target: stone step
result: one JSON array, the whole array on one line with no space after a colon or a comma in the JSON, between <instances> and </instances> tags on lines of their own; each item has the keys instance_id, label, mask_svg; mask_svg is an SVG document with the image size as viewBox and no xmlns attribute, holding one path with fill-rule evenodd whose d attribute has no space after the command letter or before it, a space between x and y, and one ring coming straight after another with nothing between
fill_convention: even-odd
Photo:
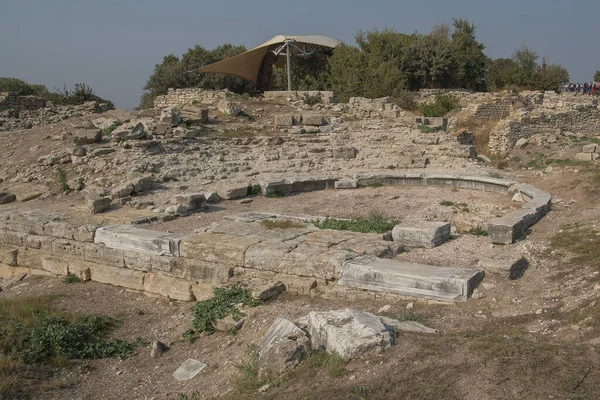
<instances>
[{"instance_id":1,"label":"stone step","mask_svg":"<svg viewBox=\"0 0 600 400\"><path fill-rule=\"evenodd\" d=\"M342 270L342 276L339 282L341 286L351 287L445 301L466 301L483 277L483 270L477 269L465 269L425 265L366 256L344 263Z\"/></svg>"},{"instance_id":2,"label":"stone step","mask_svg":"<svg viewBox=\"0 0 600 400\"><path fill-rule=\"evenodd\" d=\"M179 257L179 251L180 243L184 235L141 229L128 225L114 225L105 227L98 228L95 235L94 242L103 244L109 248L132 251L160 256L165 255Z\"/></svg>"}]
</instances>

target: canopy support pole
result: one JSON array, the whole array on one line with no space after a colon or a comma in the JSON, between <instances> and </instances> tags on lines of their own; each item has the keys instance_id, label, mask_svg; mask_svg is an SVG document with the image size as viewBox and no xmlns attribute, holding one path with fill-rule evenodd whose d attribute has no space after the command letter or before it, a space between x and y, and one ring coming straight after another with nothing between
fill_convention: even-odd
<instances>
[{"instance_id":1,"label":"canopy support pole","mask_svg":"<svg viewBox=\"0 0 600 400\"><path fill-rule=\"evenodd\" d=\"M287 62L287 75L288 87L288 91L291 91L291 54L291 50L289 46L289 42L286 42L287 48L286 54Z\"/></svg>"}]
</instances>

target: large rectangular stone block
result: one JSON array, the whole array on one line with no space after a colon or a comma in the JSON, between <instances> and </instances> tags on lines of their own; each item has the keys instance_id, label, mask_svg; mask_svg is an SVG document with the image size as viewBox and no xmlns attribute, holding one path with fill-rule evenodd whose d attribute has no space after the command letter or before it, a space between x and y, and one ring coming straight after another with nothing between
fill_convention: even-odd
<instances>
[{"instance_id":1,"label":"large rectangular stone block","mask_svg":"<svg viewBox=\"0 0 600 400\"><path fill-rule=\"evenodd\" d=\"M108 266L90 263L90 272L91 280L99 282L142 291L144 290L144 281L145 273L128 269Z\"/></svg>"},{"instance_id":2,"label":"large rectangular stone block","mask_svg":"<svg viewBox=\"0 0 600 400\"><path fill-rule=\"evenodd\" d=\"M75 226L67 222L59 221L51 221L44 225L44 235L59 238L73 240L79 226Z\"/></svg>"},{"instance_id":3,"label":"large rectangular stone block","mask_svg":"<svg viewBox=\"0 0 600 400\"><path fill-rule=\"evenodd\" d=\"M249 237L243 237L223 234L201 233L200 234L192 235L186 237L182 240L180 252L182 257L186 258L219 263L226 264L233 266L243 266L244 260L244 254L249 247L259 242L259 240Z\"/></svg>"},{"instance_id":4,"label":"large rectangular stone block","mask_svg":"<svg viewBox=\"0 0 600 400\"><path fill-rule=\"evenodd\" d=\"M69 240L65 239L57 239L52 242L52 253L54 256L71 258L76 259L84 260L84 244L82 243Z\"/></svg>"},{"instance_id":5,"label":"large rectangular stone block","mask_svg":"<svg viewBox=\"0 0 600 400\"><path fill-rule=\"evenodd\" d=\"M44 253L51 254L52 252L52 242L58 239L54 238L56 237L47 236L29 235L24 238L23 246L27 249L39 250L39 251Z\"/></svg>"},{"instance_id":6,"label":"large rectangular stone block","mask_svg":"<svg viewBox=\"0 0 600 400\"><path fill-rule=\"evenodd\" d=\"M128 225L115 225L99 228L95 233L94 243L101 243L110 248L156 255L164 255L179 256L179 245L183 235L139 229Z\"/></svg>"},{"instance_id":7,"label":"large rectangular stone block","mask_svg":"<svg viewBox=\"0 0 600 400\"><path fill-rule=\"evenodd\" d=\"M303 125L314 126L321 126L323 123L323 117L320 115L308 114L302 116L302 123Z\"/></svg>"},{"instance_id":8,"label":"large rectangular stone block","mask_svg":"<svg viewBox=\"0 0 600 400\"><path fill-rule=\"evenodd\" d=\"M42 269L56 275L68 275L68 269L69 263L63 258L50 256L46 256L42 258Z\"/></svg>"},{"instance_id":9,"label":"large rectangular stone block","mask_svg":"<svg viewBox=\"0 0 600 400\"><path fill-rule=\"evenodd\" d=\"M191 282L175 278L163 276L153 273L146 274L144 281L144 291L151 293L160 295L172 299L183 301L190 301L194 300L194 296L192 292Z\"/></svg>"},{"instance_id":10,"label":"large rectangular stone block","mask_svg":"<svg viewBox=\"0 0 600 400\"><path fill-rule=\"evenodd\" d=\"M17 261L18 249L2 247L0 247L0 263L11 266L17 266Z\"/></svg>"},{"instance_id":11,"label":"large rectangular stone block","mask_svg":"<svg viewBox=\"0 0 600 400\"><path fill-rule=\"evenodd\" d=\"M4 229L0 229L0 243L4 245L9 245L22 247L24 239L27 235L19 232L16 232Z\"/></svg>"},{"instance_id":12,"label":"large rectangular stone block","mask_svg":"<svg viewBox=\"0 0 600 400\"><path fill-rule=\"evenodd\" d=\"M538 214L534 209L520 209L512 212L501 217L490 220L488 224L488 232L492 243L499 244L511 244L525 233L525 231L539 219Z\"/></svg>"},{"instance_id":13,"label":"large rectangular stone block","mask_svg":"<svg viewBox=\"0 0 600 400\"><path fill-rule=\"evenodd\" d=\"M19 266L24 267L41 270L43 268L42 257L51 254L40 252L42 251L27 249L19 249L17 256L17 262Z\"/></svg>"},{"instance_id":14,"label":"large rectangular stone block","mask_svg":"<svg viewBox=\"0 0 600 400\"><path fill-rule=\"evenodd\" d=\"M195 194L184 194L176 195L175 200L178 204L182 205L187 207L189 211L194 211L203 209L206 203L206 199L204 193L197 193Z\"/></svg>"},{"instance_id":15,"label":"large rectangular stone block","mask_svg":"<svg viewBox=\"0 0 600 400\"><path fill-rule=\"evenodd\" d=\"M431 248L439 246L449 240L450 236L451 224L444 222L420 221L413 221L411 222L404 222L395 226L392 232L393 241L403 246L412 247L418 247Z\"/></svg>"},{"instance_id":16,"label":"large rectangular stone block","mask_svg":"<svg viewBox=\"0 0 600 400\"><path fill-rule=\"evenodd\" d=\"M90 243L83 244L84 256L85 261L117 267L124 267L124 251L119 249L115 249L109 248L102 244Z\"/></svg>"}]
</instances>

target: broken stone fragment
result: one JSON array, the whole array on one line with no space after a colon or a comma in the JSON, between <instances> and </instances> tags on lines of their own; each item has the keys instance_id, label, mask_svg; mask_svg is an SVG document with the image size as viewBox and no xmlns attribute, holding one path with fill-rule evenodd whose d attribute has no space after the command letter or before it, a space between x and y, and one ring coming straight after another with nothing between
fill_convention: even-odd
<instances>
[{"instance_id":1,"label":"broken stone fragment","mask_svg":"<svg viewBox=\"0 0 600 400\"><path fill-rule=\"evenodd\" d=\"M214 329L218 331L227 332L237 331L241 329L245 321L245 318L242 318L236 321L232 316L229 315L221 319L216 320L213 324Z\"/></svg>"},{"instance_id":2,"label":"broken stone fragment","mask_svg":"<svg viewBox=\"0 0 600 400\"><path fill-rule=\"evenodd\" d=\"M193 378L197 375L208 366L203 362L190 358L184 362L173 374L174 378L179 381L187 381Z\"/></svg>"},{"instance_id":3,"label":"broken stone fragment","mask_svg":"<svg viewBox=\"0 0 600 400\"><path fill-rule=\"evenodd\" d=\"M85 129L76 132L74 136L74 143L77 145L85 145L99 142L102 138L102 129Z\"/></svg>"},{"instance_id":4,"label":"broken stone fragment","mask_svg":"<svg viewBox=\"0 0 600 400\"><path fill-rule=\"evenodd\" d=\"M110 208L111 204L111 199L108 197L101 197L94 199L87 199L86 204L90 212L93 214L101 213L106 211Z\"/></svg>"},{"instance_id":5,"label":"broken stone fragment","mask_svg":"<svg viewBox=\"0 0 600 400\"><path fill-rule=\"evenodd\" d=\"M259 378L274 377L280 375L284 372L293 368L301 362L303 358L307 355L310 348L309 338L304 331L285 318L279 316L260 340L259 365Z\"/></svg>"},{"instance_id":6,"label":"broken stone fragment","mask_svg":"<svg viewBox=\"0 0 600 400\"><path fill-rule=\"evenodd\" d=\"M169 346L168 346L162 342L157 340L156 340L152 342L151 351L151 355L150 353L151 358L157 358L161 356L164 353L169 350Z\"/></svg>"},{"instance_id":7,"label":"broken stone fragment","mask_svg":"<svg viewBox=\"0 0 600 400\"><path fill-rule=\"evenodd\" d=\"M391 327L397 332L423 333L426 334L436 334L438 330L433 329L414 321L398 321L398 320L382 316L379 316L381 322L387 327Z\"/></svg>"},{"instance_id":8,"label":"broken stone fragment","mask_svg":"<svg viewBox=\"0 0 600 400\"><path fill-rule=\"evenodd\" d=\"M0 192L0 204L7 204L16 201L16 196L13 194L5 192Z\"/></svg>"},{"instance_id":9,"label":"broken stone fragment","mask_svg":"<svg viewBox=\"0 0 600 400\"><path fill-rule=\"evenodd\" d=\"M266 284L254 291L253 290L252 297L255 299L263 301L276 297L282 293L286 290L286 285L279 281L277 282L273 282Z\"/></svg>"}]
</instances>

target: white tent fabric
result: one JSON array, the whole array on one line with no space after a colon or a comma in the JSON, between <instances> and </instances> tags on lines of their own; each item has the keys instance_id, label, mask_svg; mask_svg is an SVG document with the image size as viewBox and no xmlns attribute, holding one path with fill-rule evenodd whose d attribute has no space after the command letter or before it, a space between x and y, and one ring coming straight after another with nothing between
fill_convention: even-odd
<instances>
[{"instance_id":1,"label":"white tent fabric","mask_svg":"<svg viewBox=\"0 0 600 400\"><path fill-rule=\"evenodd\" d=\"M278 35L252 49L243 53L197 69L193 72L218 73L233 75L246 80L258 86L259 81L265 58L270 51L288 41L293 41L295 46L304 45L316 49L332 49L338 46L341 42L335 39L329 37L317 35L297 36L290 36Z\"/></svg>"}]
</instances>

